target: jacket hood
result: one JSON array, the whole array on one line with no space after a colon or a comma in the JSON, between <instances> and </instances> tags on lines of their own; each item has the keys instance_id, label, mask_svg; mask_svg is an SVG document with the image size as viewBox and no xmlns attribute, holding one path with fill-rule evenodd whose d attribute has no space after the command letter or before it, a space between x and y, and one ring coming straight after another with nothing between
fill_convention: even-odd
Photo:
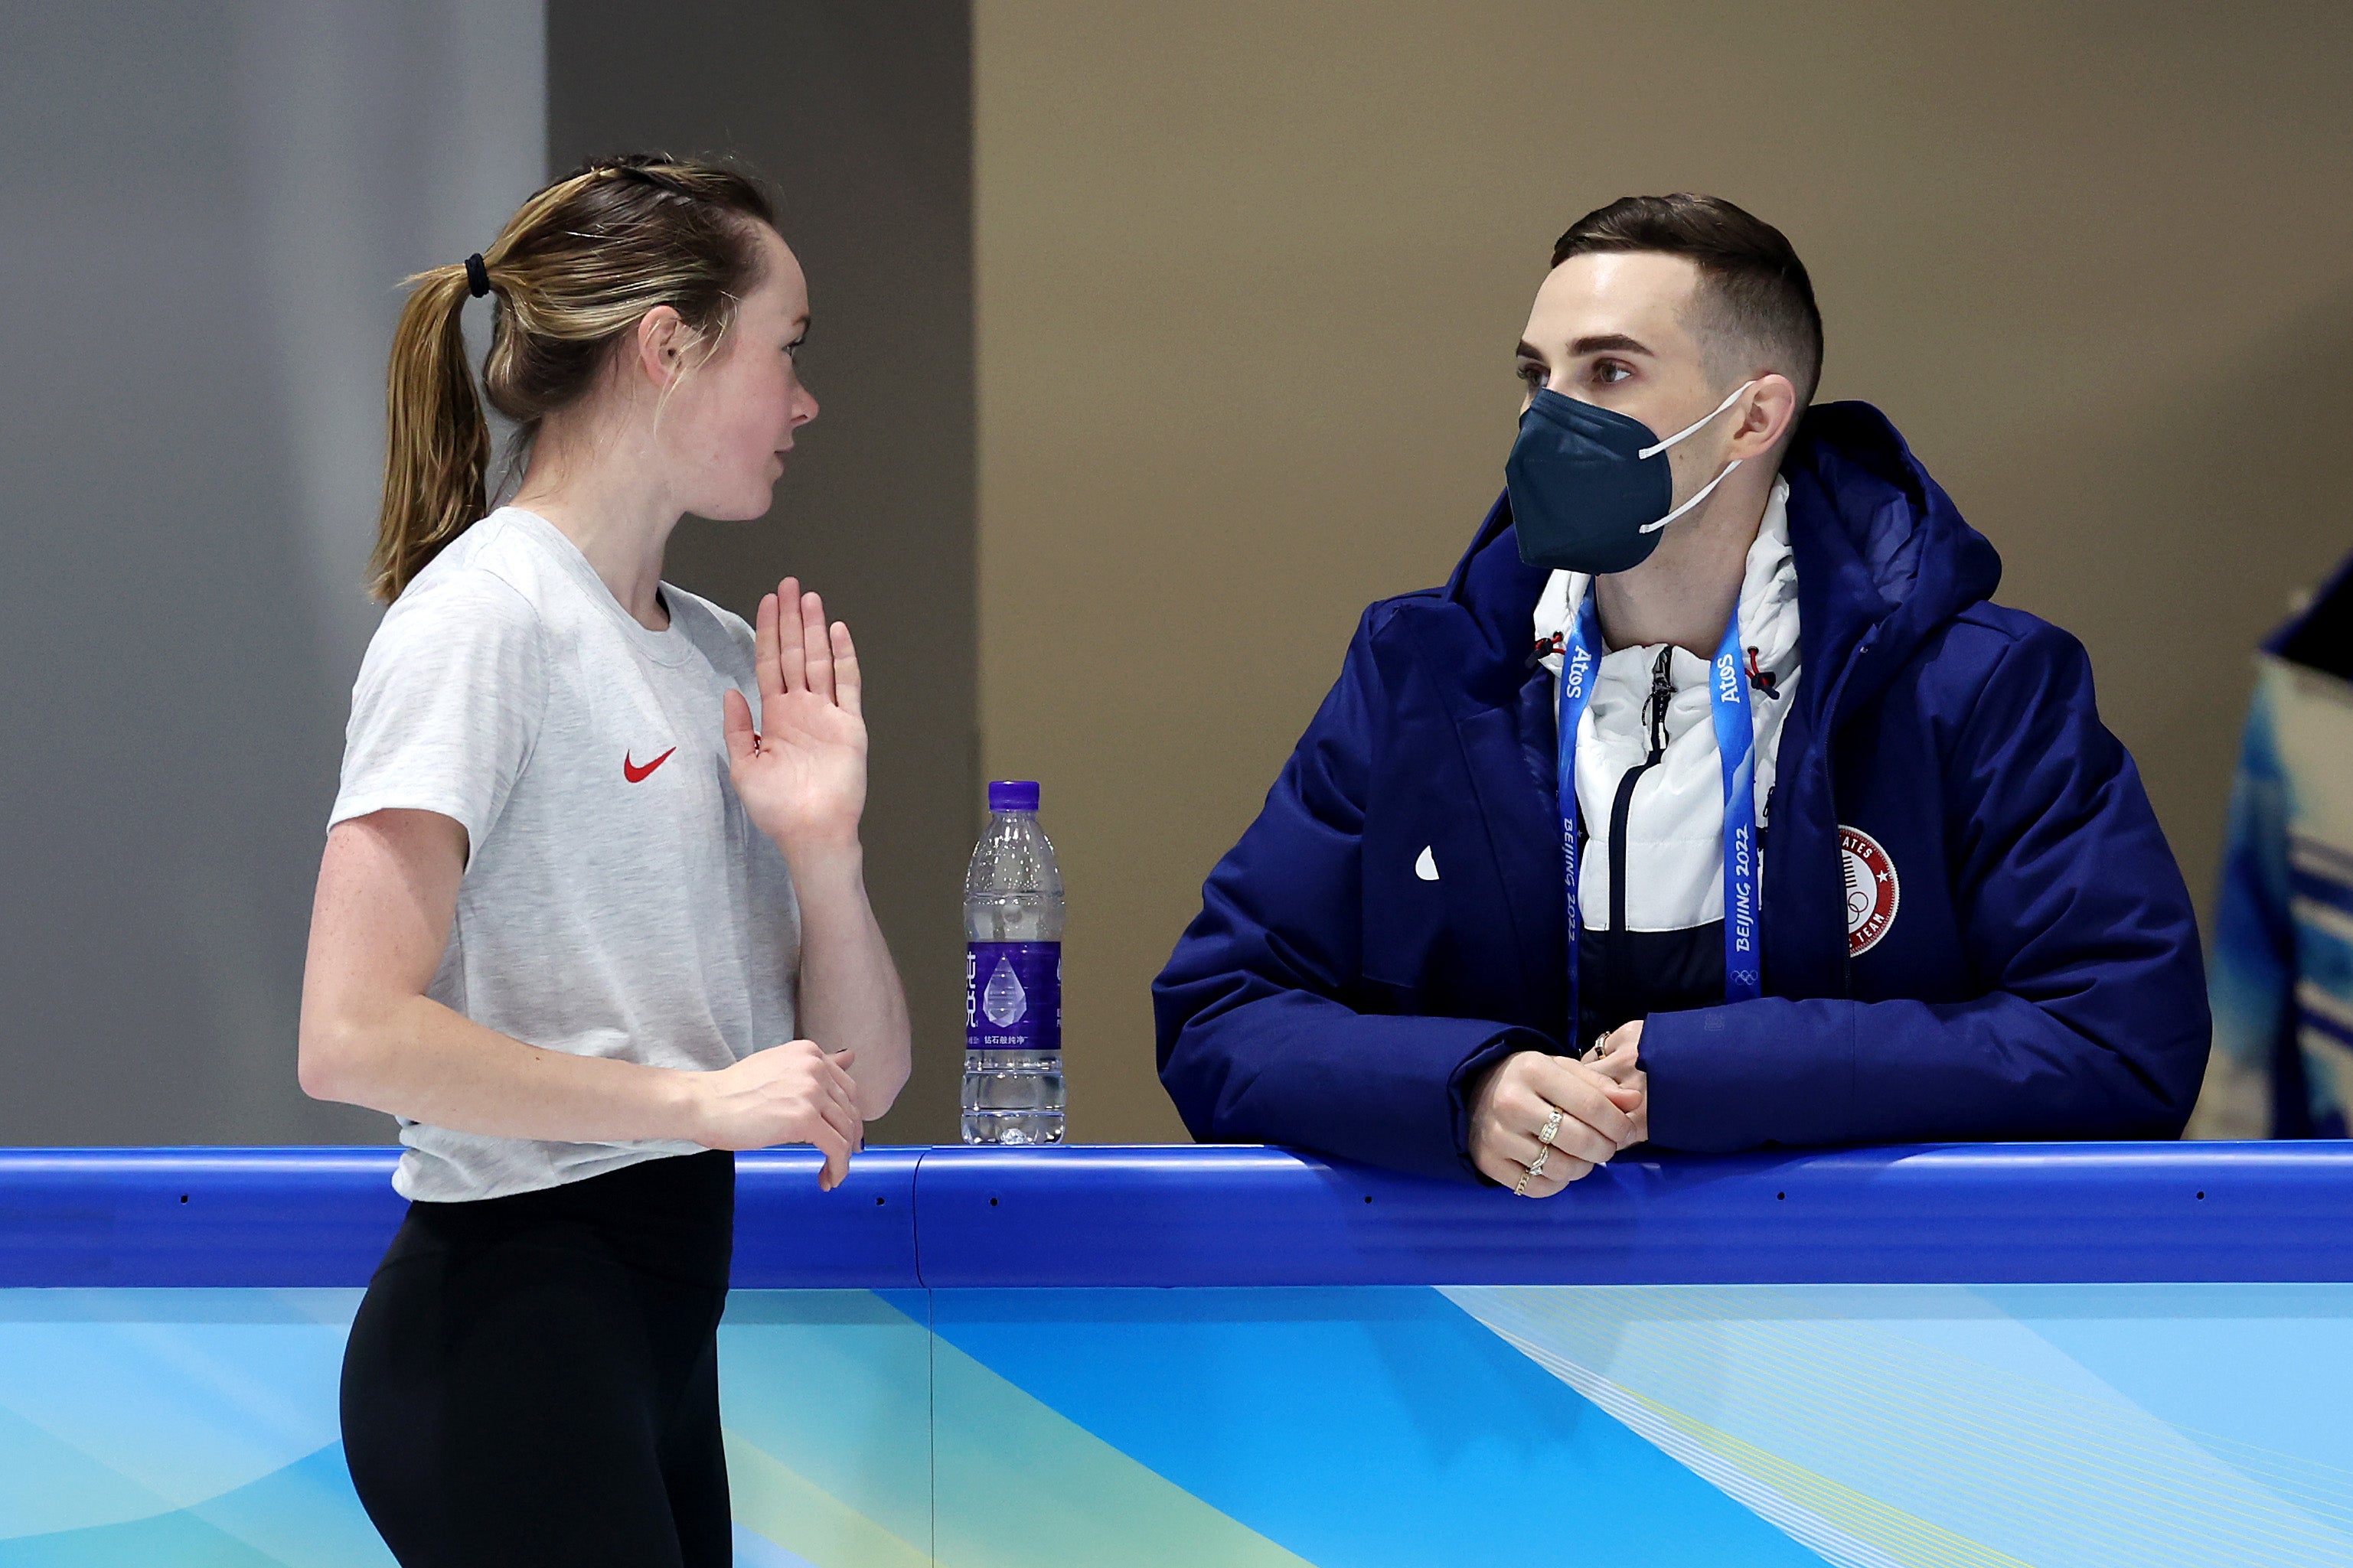
<instances>
[{"instance_id":1,"label":"jacket hood","mask_svg":"<svg viewBox=\"0 0 2353 1568\"><path fill-rule=\"evenodd\" d=\"M1850 710L1873 695L1929 635L1993 593L2000 575L2000 558L1989 542L1968 526L1883 413L1864 402L1838 402L1808 410L1780 469L1789 484L1788 517L1799 581L1801 644L1810 708L1834 701ZM1549 574L1521 563L1506 493L1493 507L1442 593L1469 611L1499 656L1525 656L1535 604Z\"/></svg>"}]
</instances>

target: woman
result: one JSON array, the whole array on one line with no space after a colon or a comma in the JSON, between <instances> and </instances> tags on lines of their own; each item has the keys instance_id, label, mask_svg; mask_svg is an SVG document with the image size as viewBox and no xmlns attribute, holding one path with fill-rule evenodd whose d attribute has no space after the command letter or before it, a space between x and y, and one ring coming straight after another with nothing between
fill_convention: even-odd
<instances>
[{"instance_id":1,"label":"woman","mask_svg":"<svg viewBox=\"0 0 2353 1568\"><path fill-rule=\"evenodd\" d=\"M666 539L683 513L735 521L764 515L797 431L818 413L793 364L808 322L805 279L759 189L730 170L640 156L593 163L527 201L485 254L419 276L394 338L376 593L392 603L362 667L314 910L301 1017L301 1077L307 1092L395 1113L406 1148L394 1184L413 1204L353 1324L341 1399L346 1453L362 1501L404 1564L701 1564L730 1562L730 1517L716 1395L715 1336L729 1275L735 1149L815 1143L829 1191L909 1072L909 1029L900 983L863 888L860 836L867 744L851 637L790 578L759 605L757 627L659 580ZM462 305L497 296L483 385L529 457L514 502L484 516L489 432L463 356Z\"/></svg>"}]
</instances>

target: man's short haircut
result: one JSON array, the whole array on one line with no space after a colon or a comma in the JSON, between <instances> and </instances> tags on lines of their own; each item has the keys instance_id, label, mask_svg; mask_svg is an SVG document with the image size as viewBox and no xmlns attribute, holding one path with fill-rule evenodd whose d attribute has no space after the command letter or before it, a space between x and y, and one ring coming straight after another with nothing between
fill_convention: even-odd
<instances>
[{"instance_id":1,"label":"man's short haircut","mask_svg":"<svg viewBox=\"0 0 2353 1568\"><path fill-rule=\"evenodd\" d=\"M1703 279L1695 301L1701 311L1696 332L1712 375L1726 381L1757 357L1783 370L1796 386L1801 406L1810 402L1820 379L1824 342L1820 320L1807 270L1782 232L1721 197L1687 194L1622 197L1579 218L1557 240L1551 258L1554 268L1576 255L1596 252L1653 252L1684 257L1696 264Z\"/></svg>"}]
</instances>

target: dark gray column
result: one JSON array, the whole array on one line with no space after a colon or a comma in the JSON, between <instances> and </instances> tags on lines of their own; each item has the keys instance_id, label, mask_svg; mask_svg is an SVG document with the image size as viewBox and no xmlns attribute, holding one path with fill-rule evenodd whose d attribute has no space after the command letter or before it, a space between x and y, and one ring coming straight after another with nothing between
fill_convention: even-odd
<instances>
[{"instance_id":1,"label":"dark gray column","mask_svg":"<svg viewBox=\"0 0 2353 1568\"><path fill-rule=\"evenodd\" d=\"M905 978L915 1023L915 1074L898 1107L871 1134L878 1142L953 1141L962 1036L961 875L978 821L969 3L965 0L864 0L857 5L695 0L652 8L621 0L551 5L547 47L550 172L561 174L589 155L646 150L734 157L781 193L780 225L809 275L813 328L801 366L822 410L800 441L770 516L754 523L687 522L671 545L670 577L747 616L786 572L801 576L855 632L867 674L873 780L866 826L869 886Z\"/></svg>"}]
</instances>

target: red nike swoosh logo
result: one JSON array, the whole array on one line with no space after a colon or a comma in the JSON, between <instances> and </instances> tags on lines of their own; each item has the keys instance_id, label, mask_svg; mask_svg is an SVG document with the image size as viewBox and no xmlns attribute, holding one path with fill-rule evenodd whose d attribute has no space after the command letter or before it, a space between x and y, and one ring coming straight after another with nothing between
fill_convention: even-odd
<instances>
[{"instance_id":1,"label":"red nike swoosh logo","mask_svg":"<svg viewBox=\"0 0 2353 1568\"><path fill-rule=\"evenodd\" d=\"M625 752L624 767L623 771L626 781L634 784L644 781L675 752L676 748L672 747L642 766L636 765L632 763L628 752Z\"/></svg>"}]
</instances>

